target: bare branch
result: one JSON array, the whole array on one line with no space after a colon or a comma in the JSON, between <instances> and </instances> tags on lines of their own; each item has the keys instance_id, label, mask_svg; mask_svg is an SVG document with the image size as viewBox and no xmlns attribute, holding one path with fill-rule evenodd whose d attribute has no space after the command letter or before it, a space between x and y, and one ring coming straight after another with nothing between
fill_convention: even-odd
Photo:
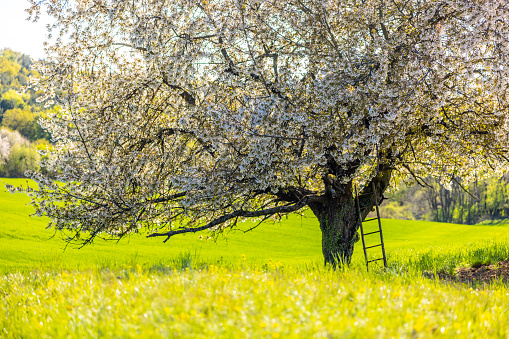
<instances>
[{"instance_id":1,"label":"bare branch","mask_svg":"<svg viewBox=\"0 0 509 339\"><path fill-rule=\"evenodd\" d=\"M312 202L317 200L317 196L312 196L310 197L305 197L295 204L276 207L255 211L240 210L227 214L215 219L204 226L193 228L184 228L162 233L154 233L147 236L148 237L166 237L165 242L169 240L173 235L188 233L194 233L209 229L222 224L234 218L240 217L251 218L269 215L273 215L277 213L288 213L296 211L302 208Z\"/></svg>"}]
</instances>

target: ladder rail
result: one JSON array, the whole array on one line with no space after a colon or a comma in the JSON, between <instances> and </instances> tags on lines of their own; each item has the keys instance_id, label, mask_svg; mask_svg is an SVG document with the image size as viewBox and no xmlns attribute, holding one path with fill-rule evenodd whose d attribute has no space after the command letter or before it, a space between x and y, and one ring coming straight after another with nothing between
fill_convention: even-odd
<instances>
[{"instance_id":1,"label":"ladder rail","mask_svg":"<svg viewBox=\"0 0 509 339\"><path fill-rule=\"evenodd\" d=\"M377 217L369 219L363 221L360 205L359 199L359 195L357 185L355 185L356 204L360 223L361 236L363 248L367 271L369 272L369 263L378 261L383 260L385 269L388 267L387 262L384 243L381 222L380 214L379 209L378 196L376 191L376 187L374 182L372 182L372 188L373 192L371 194L367 193L361 195L373 195L375 208ZM366 246L365 237L367 235L374 234L379 232L380 236L380 244L375 245L371 246ZM382 258L372 260L368 260L367 249L381 247L382 251ZM377 220L378 222L378 231L364 233L363 222L367 222Z\"/></svg>"},{"instance_id":2,"label":"ladder rail","mask_svg":"<svg viewBox=\"0 0 509 339\"><path fill-rule=\"evenodd\" d=\"M386 268L388 267L386 257L384 243L382 231L382 229L380 217L378 202L378 196L376 191L376 187L374 182L372 182L373 194L374 194L376 211L378 220L378 225L379 227L381 244L384 264L385 269Z\"/></svg>"},{"instance_id":3,"label":"ladder rail","mask_svg":"<svg viewBox=\"0 0 509 339\"><path fill-rule=\"evenodd\" d=\"M369 272L369 263L366 248L365 240L364 235L363 224L360 206L359 200L359 196L357 188L357 185L355 185L356 202L358 213L360 224L361 236L363 248L366 264L367 271Z\"/></svg>"}]
</instances>

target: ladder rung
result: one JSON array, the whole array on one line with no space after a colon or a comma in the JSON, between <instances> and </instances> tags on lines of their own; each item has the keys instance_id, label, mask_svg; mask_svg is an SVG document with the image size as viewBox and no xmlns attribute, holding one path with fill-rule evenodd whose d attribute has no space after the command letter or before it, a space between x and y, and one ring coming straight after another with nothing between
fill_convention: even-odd
<instances>
[{"instance_id":1,"label":"ladder rung","mask_svg":"<svg viewBox=\"0 0 509 339\"><path fill-rule=\"evenodd\" d=\"M357 185L355 185L355 197L358 216L360 223L361 234L362 242L366 264L366 267L369 272L369 263L383 260L385 268L387 268L387 264L383 238L382 233L382 229L379 211L379 205L380 201L378 201L380 197L378 196L376 186L374 182L372 182L372 192L366 191L362 193L358 193ZM366 195L372 196L374 200L374 204L376 209L377 217L368 219L363 221L361 211L359 200L359 196L364 196ZM380 233L380 244L366 247L365 236L376 233ZM373 220L378 220L379 230L370 232L364 234L363 226L363 222L375 221ZM367 249L374 248L376 247L381 247L382 257L377 259L369 260L368 259ZM381 197L382 202L385 198L382 192ZM378 162L377 164L377 173L378 171Z\"/></svg>"}]
</instances>

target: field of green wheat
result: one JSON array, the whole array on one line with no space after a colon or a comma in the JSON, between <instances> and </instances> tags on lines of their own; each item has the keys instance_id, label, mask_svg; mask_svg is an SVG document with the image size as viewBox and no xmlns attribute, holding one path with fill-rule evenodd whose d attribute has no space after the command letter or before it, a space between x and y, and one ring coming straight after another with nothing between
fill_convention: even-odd
<instances>
[{"instance_id":1,"label":"field of green wheat","mask_svg":"<svg viewBox=\"0 0 509 339\"><path fill-rule=\"evenodd\" d=\"M260 226L251 232L234 231L214 242L202 240L196 235L172 238L168 243L138 235L116 243L100 241L81 249L65 245L59 234L45 228L47 220L29 217L30 210L26 196L8 194L2 186L0 190L0 338L15 338L114 337L211 338L426 338L430 337L505 338L509 337L509 287L499 280L489 284L463 284L441 281L435 273L442 272L453 274L458 268L480 263L494 263L509 257L509 226L473 226L397 220L382 220L389 262L388 270L375 267L367 274L363 261L362 249L358 243L352 266L339 272L324 268L321 257L319 225L310 214ZM12 184L24 184L23 180L2 179Z\"/></svg>"}]
</instances>

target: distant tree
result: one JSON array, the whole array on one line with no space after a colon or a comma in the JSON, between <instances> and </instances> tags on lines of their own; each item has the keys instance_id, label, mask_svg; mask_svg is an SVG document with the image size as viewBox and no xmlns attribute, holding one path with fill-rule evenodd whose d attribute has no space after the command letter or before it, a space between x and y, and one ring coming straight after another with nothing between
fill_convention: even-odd
<instances>
[{"instance_id":1,"label":"distant tree","mask_svg":"<svg viewBox=\"0 0 509 339\"><path fill-rule=\"evenodd\" d=\"M25 54L23 54L19 59L19 61L24 69L30 70L30 68L33 62L30 56Z\"/></svg>"},{"instance_id":2,"label":"distant tree","mask_svg":"<svg viewBox=\"0 0 509 339\"><path fill-rule=\"evenodd\" d=\"M17 144L12 147L10 151L9 157L6 162L2 165L0 165L0 174L5 177L13 177L20 178L26 176L23 174L27 171L39 171L40 169L39 162L40 156L35 149L28 146L24 145Z\"/></svg>"},{"instance_id":3,"label":"distant tree","mask_svg":"<svg viewBox=\"0 0 509 339\"><path fill-rule=\"evenodd\" d=\"M86 244L100 233L118 237L146 228L152 237L169 238L178 234L209 230L218 232L238 226L241 220L277 218L309 207L319 220L325 262L334 266L350 262L360 218L364 218L373 207L372 184L380 196L389 185L409 176L418 182L428 175L467 182L506 167L508 110L509 52L509 8L506 0L397 0L393 1L239 0L186 1L179 0L115 1L32 0L31 14L36 16L46 2L48 13L55 18L54 34L62 37L49 50L49 58L36 66L42 80L34 87L45 91L44 99L61 102L62 110L42 122L58 142L47 166L61 169L61 186L34 172L41 189L29 192L38 213L52 218L53 228L70 230ZM359 214L355 207L354 185L361 187Z\"/></svg>"},{"instance_id":4,"label":"distant tree","mask_svg":"<svg viewBox=\"0 0 509 339\"><path fill-rule=\"evenodd\" d=\"M482 180L475 180L468 185L460 180L445 185L435 178L426 178L423 186L415 185L400 185L397 191L386 194L388 200L381 205L382 216L399 219L409 219L404 212L409 210L412 217L418 220L426 220L464 224L475 224L485 222L498 222L509 217L509 172L503 175Z\"/></svg>"},{"instance_id":5,"label":"distant tree","mask_svg":"<svg viewBox=\"0 0 509 339\"><path fill-rule=\"evenodd\" d=\"M29 56L6 49L0 51L0 76L1 80L0 91L0 124L14 130L18 130L25 136L34 141L41 138L50 139L50 135L41 128L38 123L39 117L44 114L49 109L43 107L44 104L38 103L37 99L42 93L29 90L22 94L23 90L23 86L29 85L29 77L34 76L38 73L30 69L32 62ZM7 115L7 121L4 121L4 115Z\"/></svg>"},{"instance_id":6,"label":"distant tree","mask_svg":"<svg viewBox=\"0 0 509 339\"><path fill-rule=\"evenodd\" d=\"M7 49L0 50L0 94L11 90L20 91L21 87L29 84L29 77L38 74L31 69L32 59L27 55L21 54ZM27 93L29 98L33 93ZM30 103L34 106L38 106L35 103Z\"/></svg>"},{"instance_id":7,"label":"distant tree","mask_svg":"<svg viewBox=\"0 0 509 339\"><path fill-rule=\"evenodd\" d=\"M0 102L0 110L3 112L14 109L15 108L20 108L24 107L24 102L22 96L17 93L13 90L11 89L2 95L2 98Z\"/></svg>"},{"instance_id":8,"label":"distant tree","mask_svg":"<svg viewBox=\"0 0 509 339\"><path fill-rule=\"evenodd\" d=\"M10 77L13 77L21 70L22 66L16 63L12 58L7 57L4 57L0 58L0 72Z\"/></svg>"},{"instance_id":9,"label":"distant tree","mask_svg":"<svg viewBox=\"0 0 509 339\"><path fill-rule=\"evenodd\" d=\"M24 177L24 172L27 170L40 170L38 163L40 157L35 148L32 148L29 141L25 138L17 131L11 131L5 128L0 128L0 177Z\"/></svg>"},{"instance_id":10,"label":"distant tree","mask_svg":"<svg viewBox=\"0 0 509 339\"><path fill-rule=\"evenodd\" d=\"M17 130L24 136L31 140L38 140L38 130L40 128L35 119L34 115L29 110L25 109L15 108L6 111L3 116L2 125L12 130Z\"/></svg>"}]
</instances>

